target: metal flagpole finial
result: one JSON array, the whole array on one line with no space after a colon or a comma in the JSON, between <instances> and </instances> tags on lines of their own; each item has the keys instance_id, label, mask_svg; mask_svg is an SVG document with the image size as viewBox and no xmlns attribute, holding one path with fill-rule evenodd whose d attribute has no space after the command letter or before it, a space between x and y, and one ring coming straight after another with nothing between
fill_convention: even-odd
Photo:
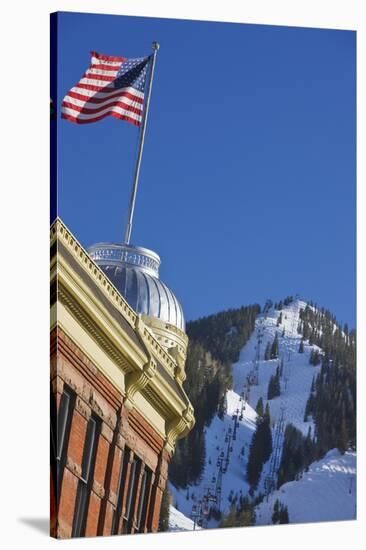
<instances>
[{"instance_id":1,"label":"metal flagpole finial","mask_svg":"<svg viewBox=\"0 0 366 550\"><path fill-rule=\"evenodd\" d=\"M158 49L159 51L160 45L158 42L154 41L152 43L152 49L157 51Z\"/></svg>"}]
</instances>

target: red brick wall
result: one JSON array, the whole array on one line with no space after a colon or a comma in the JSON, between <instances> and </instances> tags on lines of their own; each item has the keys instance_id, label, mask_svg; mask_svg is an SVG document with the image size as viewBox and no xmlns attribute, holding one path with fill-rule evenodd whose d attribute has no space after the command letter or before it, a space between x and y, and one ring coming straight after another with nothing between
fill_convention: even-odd
<instances>
[{"instance_id":1,"label":"red brick wall","mask_svg":"<svg viewBox=\"0 0 366 550\"><path fill-rule=\"evenodd\" d=\"M145 524L140 530L156 532L158 528L161 500L167 477L167 468L169 456L163 449L163 440L136 411L129 411L123 407L123 397L116 389L65 333L58 327L51 334L51 386L56 398L58 408L65 383L77 395L73 412L67 450L67 457L63 477L58 511L55 505L55 479L51 485L51 535L60 538L71 538L77 489L80 476L87 423L92 412L101 419L101 432L99 437L92 485L86 523L85 536L111 535L112 521L117 502L117 489L123 451L126 444L153 473L153 484L148 488L149 504ZM139 492L139 487L133 508L136 517Z\"/></svg>"}]
</instances>

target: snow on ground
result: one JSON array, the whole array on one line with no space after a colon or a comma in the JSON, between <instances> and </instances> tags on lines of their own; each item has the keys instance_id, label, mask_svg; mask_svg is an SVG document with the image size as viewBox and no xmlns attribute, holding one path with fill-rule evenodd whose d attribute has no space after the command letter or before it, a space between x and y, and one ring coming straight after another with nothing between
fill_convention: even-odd
<instances>
[{"instance_id":1,"label":"snow on ground","mask_svg":"<svg viewBox=\"0 0 366 550\"><path fill-rule=\"evenodd\" d=\"M169 531L173 532L176 531L191 531L195 529L198 530L202 528L194 525L193 521L189 518L188 518L179 511L174 506L170 505L169 512Z\"/></svg>"},{"instance_id":2,"label":"snow on ground","mask_svg":"<svg viewBox=\"0 0 366 550\"><path fill-rule=\"evenodd\" d=\"M284 362L284 375L281 381L281 396L270 401L269 403L272 421L274 422L278 419L281 406L285 407L285 422L293 424L306 435L310 425L313 429L312 421L304 422L304 413L313 377L317 375L320 370L320 366L315 367L309 364L310 350L319 348L305 344L303 354L298 352L302 337L297 332L300 309L307 307L305 302L297 300L282 310L282 323L279 327L275 326L280 312L272 310L266 315L259 315L256 321L256 328L247 344L242 350L238 363L233 364L234 390L240 392L245 378L251 370L257 342L258 327L263 326L263 336L261 346L261 358L263 358L267 342L272 343L277 331L279 339L279 354ZM259 386L251 386L249 403L254 407L261 396L266 403L268 385L270 378L275 372L279 361L277 359L267 361L261 360L259 366ZM281 336L284 328L285 334ZM286 374L288 379L286 384Z\"/></svg>"},{"instance_id":3,"label":"snow on ground","mask_svg":"<svg viewBox=\"0 0 366 550\"><path fill-rule=\"evenodd\" d=\"M216 461L221 451L226 452L225 436L228 430L233 424L232 415L239 405L239 395L232 391L227 391L227 413L222 420L216 415L211 424L206 430L206 460L204 473L201 482L197 485L190 486L183 490L177 490L171 483L169 489L173 496L173 504L177 504L179 510L189 517L191 513L193 504L202 496L207 488L213 488L212 477L217 475L217 468ZM228 510L230 504L228 499L231 491L246 494L249 488L245 478L246 459L250 443L255 427L256 412L248 405L243 420L239 422L236 441L232 441L233 450L230 454L230 464L227 473L223 475L222 500L223 509ZM210 527L217 526L216 520L211 520ZM244 457L240 454L244 446Z\"/></svg>"},{"instance_id":4,"label":"snow on ground","mask_svg":"<svg viewBox=\"0 0 366 550\"><path fill-rule=\"evenodd\" d=\"M338 450L333 449L318 462L313 463L298 481L289 482L281 486L279 490L275 491L256 508L257 525L272 524L271 518L275 501L278 499L288 507L290 523L316 522L323 521L352 520L356 518L356 453L348 452L342 456Z\"/></svg>"},{"instance_id":5,"label":"snow on ground","mask_svg":"<svg viewBox=\"0 0 366 550\"><path fill-rule=\"evenodd\" d=\"M265 406L267 402L267 391L270 378L275 372L280 359L284 361L283 375L281 379L281 395L269 401L273 435L282 407L284 411L285 424L292 423L306 435L309 428L314 429L312 420L304 421L304 413L313 378L320 372L320 366L309 365L310 350L319 348L305 344L303 353L299 353L299 348L302 337L297 332L300 309L306 308L306 302L296 300L282 309L282 323L277 327L277 322L280 312L272 309L267 314L263 313L257 316L254 330L249 340L240 353L239 361L232 366L233 382L233 389L227 392L227 410L222 420L216 415L205 431L206 459L204 471L200 482L180 491L170 484L169 488L173 496L173 504L188 518L191 514L193 504L209 489L214 490L213 476L217 477L217 459L223 451L226 457L228 444L224 441L229 429L233 427L232 415L241 407L240 395L243 390L244 384L253 367L253 363L256 353L258 334L262 331L262 341L260 347L260 353L258 385L251 385L249 397L236 436L236 440L232 442L232 452L228 455L230 459L228 470L222 477L222 487L221 510L225 513L229 512L231 497L235 495L239 496L248 494L249 486L245 479L247 461L252 437L255 430L256 415L255 408L258 400L261 396ZM279 359L264 361L264 353L268 342L272 343L277 332L279 340ZM333 491L332 482L336 480L333 475L327 475L323 490L331 495ZM258 490L263 492L264 481L269 469L270 459L264 466ZM332 513L324 508L317 520ZM290 521L311 521L301 519L296 514L290 517ZM211 518L207 527L217 527L218 523ZM318 477L327 472L325 468L318 470ZM342 519L349 513L346 509ZM303 487L316 486L310 483ZM298 499L301 492L296 492Z\"/></svg>"}]
</instances>

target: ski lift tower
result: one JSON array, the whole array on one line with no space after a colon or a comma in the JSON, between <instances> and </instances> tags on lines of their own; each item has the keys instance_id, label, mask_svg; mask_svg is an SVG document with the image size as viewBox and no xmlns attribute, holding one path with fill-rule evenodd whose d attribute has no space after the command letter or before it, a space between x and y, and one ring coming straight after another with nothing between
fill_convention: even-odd
<instances>
[{"instance_id":1,"label":"ski lift tower","mask_svg":"<svg viewBox=\"0 0 366 550\"><path fill-rule=\"evenodd\" d=\"M217 465L218 471L216 479L216 486L215 490L216 504L217 510L220 511L221 507L222 482L222 476L224 475L222 474L226 472L225 464L226 466L226 460L224 451L221 451L221 452L217 460ZM214 481L214 477L213 480L211 481Z\"/></svg>"},{"instance_id":2,"label":"ski lift tower","mask_svg":"<svg viewBox=\"0 0 366 550\"><path fill-rule=\"evenodd\" d=\"M263 319L261 319L257 334L257 342L255 348L255 356L253 362L253 366L248 376L249 381L251 385L259 385L259 370L260 354L261 346L263 338Z\"/></svg>"},{"instance_id":3,"label":"ski lift tower","mask_svg":"<svg viewBox=\"0 0 366 550\"><path fill-rule=\"evenodd\" d=\"M285 419L285 408L283 404L281 407L280 416L276 426L274 438L273 450L270 462L270 466L269 473L265 479L264 486L266 494L267 502L270 493L271 493L275 490L277 481L279 467L282 454L283 438Z\"/></svg>"}]
</instances>

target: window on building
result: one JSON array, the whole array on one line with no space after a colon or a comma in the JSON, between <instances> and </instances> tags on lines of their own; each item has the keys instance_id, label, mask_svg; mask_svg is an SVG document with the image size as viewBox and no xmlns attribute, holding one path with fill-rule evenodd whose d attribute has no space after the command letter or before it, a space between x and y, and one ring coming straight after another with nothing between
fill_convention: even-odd
<instances>
[{"instance_id":1,"label":"window on building","mask_svg":"<svg viewBox=\"0 0 366 550\"><path fill-rule=\"evenodd\" d=\"M145 467L141 483L140 495L137 516L137 530L142 531L145 525L146 521L147 508L148 504L150 490L151 490L152 473L145 465Z\"/></svg>"},{"instance_id":2,"label":"window on building","mask_svg":"<svg viewBox=\"0 0 366 550\"><path fill-rule=\"evenodd\" d=\"M120 530L120 522L122 510L123 502L123 498L125 493L125 489L127 473L128 466L131 450L127 447L125 447L124 452L123 459L121 463L120 471L117 490L117 502L116 509L113 516L111 534L119 534Z\"/></svg>"},{"instance_id":3,"label":"window on building","mask_svg":"<svg viewBox=\"0 0 366 550\"><path fill-rule=\"evenodd\" d=\"M101 424L100 419L93 414L88 422L86 435L83 452L81 477L79 480L76 499L72 533L72 537L81 537L85 535L86 524L90 495L93 483L95 463Z\"/></svg>"},{"instance_id":4,"label":"window on building","mask_svg":"<svg viewBox=\"0 0 366 550\"><path fill-rule=\"evenodd\" d=\"M140 459L136 455L131 464L130 472L128 489L126 502L125 513L123 517L123 533L131 533L133 525L133 514L136 502L137 493L140 471L142 463Z\"/></svg>"},{"instance_id":5,"label":"window on building","mask_svg":"<svg viewBox=\"0 0 366 550\"><path fill-rule=\"evenodd\" d=\"M61 396L59 408L57 416L57 427L56 434L53 433L53 437L54 442L53 445L56 452L56 468L57 502L59 502L63 477L67 456L67 452L70 430L76 395L68 386L64 386L63 392ZM51 426L52 433L55 428Z\"/></svg>"}]
</instances>

